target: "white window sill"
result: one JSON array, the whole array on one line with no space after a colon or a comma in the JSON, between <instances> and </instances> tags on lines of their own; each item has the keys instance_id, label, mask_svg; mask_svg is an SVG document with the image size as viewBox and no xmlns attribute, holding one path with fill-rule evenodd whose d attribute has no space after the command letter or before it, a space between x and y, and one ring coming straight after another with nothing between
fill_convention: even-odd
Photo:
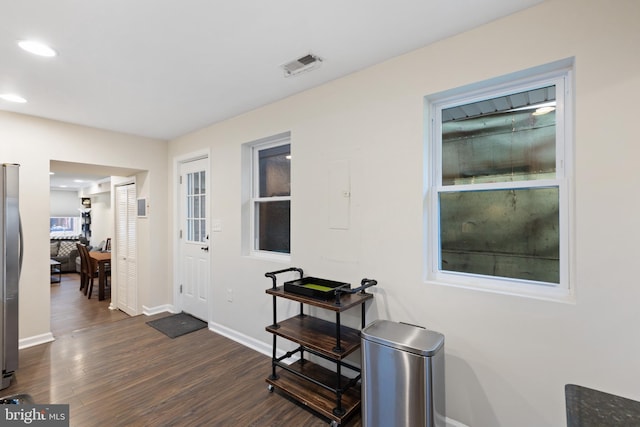
<instances>
[{"instance_id":1,"label":"white window sill","mask_svg":"<svg viewBox=\"0 0 640 427\"><path fill-rule=\"evenodd\" d=\"M246 256L247 258L260 260L263 261L268 261L280 263L285 264L290 264L291 260L290 254L282 254L273 252L263 251L253 251Z\"/></svg>"},{"instance_id":2,"label":"white window sill","mask_svg":"<svg viewBox=\"0 0 640 427\"><path fill-rule=\"evenodd\" d=\"M475 291L522 297L546 301L570 304L575 304L575 293L570 289L553 287L549 287L541 285L521 284L511 283L506 284L500 283L475 283L447 282L439 280L426 280L425 283L429 285L451 287Z\"/></svg>"}]
</instances>

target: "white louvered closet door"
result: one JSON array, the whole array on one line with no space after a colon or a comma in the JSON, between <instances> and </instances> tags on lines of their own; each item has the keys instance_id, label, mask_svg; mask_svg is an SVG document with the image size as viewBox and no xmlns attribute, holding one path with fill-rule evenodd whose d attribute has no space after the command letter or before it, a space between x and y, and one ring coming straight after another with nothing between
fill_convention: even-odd
<instances>
[{"instance_id":1,"label":"white louvered closet door","mask_svg":"<svg viewBox=\"0 0 640 427\"><path fill-rule=\"evenodd\" d=\"M137 305L137 244L136 221L136 187L134 183L128 185L116 187L116 204L117 208L116 225L116 250L117 264L116 268L117 274L117 308L132 316L138 314Z\"/></svg>"}]
</instances>

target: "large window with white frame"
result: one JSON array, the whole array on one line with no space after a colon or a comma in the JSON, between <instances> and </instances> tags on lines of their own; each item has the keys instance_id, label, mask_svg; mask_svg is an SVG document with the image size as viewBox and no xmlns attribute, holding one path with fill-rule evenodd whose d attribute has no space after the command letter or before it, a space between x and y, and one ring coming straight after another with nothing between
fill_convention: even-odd
<instances>
[{"instance_id":1,"label":"large window with white frame","mask_svg":"<svg viewBox=\"0 0 640 427\"><path fill-rule=\"evenodd\" d=\"M426 166L427 170L427 279L436 282L527 294L567 295L569 288L570 218L570 166L572 115L570 68L555 71L470 92L457 91L456 96L429 98L429 134Z\"/></svg>"},{"instance_id":2,"label":"large window with white frame","mask_svg":"<svg viewBox=\"0 0 640 427\"><path fill-rule=\"evenodd\" d=\"M290 254L290 215L291 193L291 159L290 140L289 137L252 146L252 172L251 209L251 227L252 252L268 254Z\"/></svg>"}]
</instances>

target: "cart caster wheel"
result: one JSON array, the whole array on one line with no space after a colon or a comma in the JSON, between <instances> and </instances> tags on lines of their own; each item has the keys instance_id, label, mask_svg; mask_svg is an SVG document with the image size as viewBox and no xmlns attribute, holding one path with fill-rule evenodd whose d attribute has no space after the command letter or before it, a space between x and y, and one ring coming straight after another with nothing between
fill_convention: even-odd
<instances>
[{"instance_id":1,"label":"cart caster wheel","mask_svg":"<svg viewBox=\"0 0 640 427\"><path fill-rule=\"evenodd\" d=\"M272 393L274 390L274 386L270 384L267 387L268 392Z\"/></svg>"},{"instance_id":2,"label":"cart caster wheel","mask_svg":"<svg viewBox=\"0 0 640 427\"><path fill-rule=\"evenodd\" d=\"M330 427L339 427L339 424L335 421L331 421L330 423Z\"/></svg>"}]
</instances>

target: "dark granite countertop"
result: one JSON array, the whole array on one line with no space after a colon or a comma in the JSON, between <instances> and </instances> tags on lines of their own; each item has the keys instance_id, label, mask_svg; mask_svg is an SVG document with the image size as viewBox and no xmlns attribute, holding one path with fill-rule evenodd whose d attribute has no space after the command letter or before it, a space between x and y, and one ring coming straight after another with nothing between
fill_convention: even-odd
<instances>
[{"instance_id":1,"label":"dark granite countertop","mask_svg":"<svg viewBox=\"0 0 640 427\"><path fill-rule=\"evenodd\" d=\"M565 388L567 423L567 427L625 427L640 426L640 402L581 386L571 384L567 384Z\"/></svg>"}]
</instances>

